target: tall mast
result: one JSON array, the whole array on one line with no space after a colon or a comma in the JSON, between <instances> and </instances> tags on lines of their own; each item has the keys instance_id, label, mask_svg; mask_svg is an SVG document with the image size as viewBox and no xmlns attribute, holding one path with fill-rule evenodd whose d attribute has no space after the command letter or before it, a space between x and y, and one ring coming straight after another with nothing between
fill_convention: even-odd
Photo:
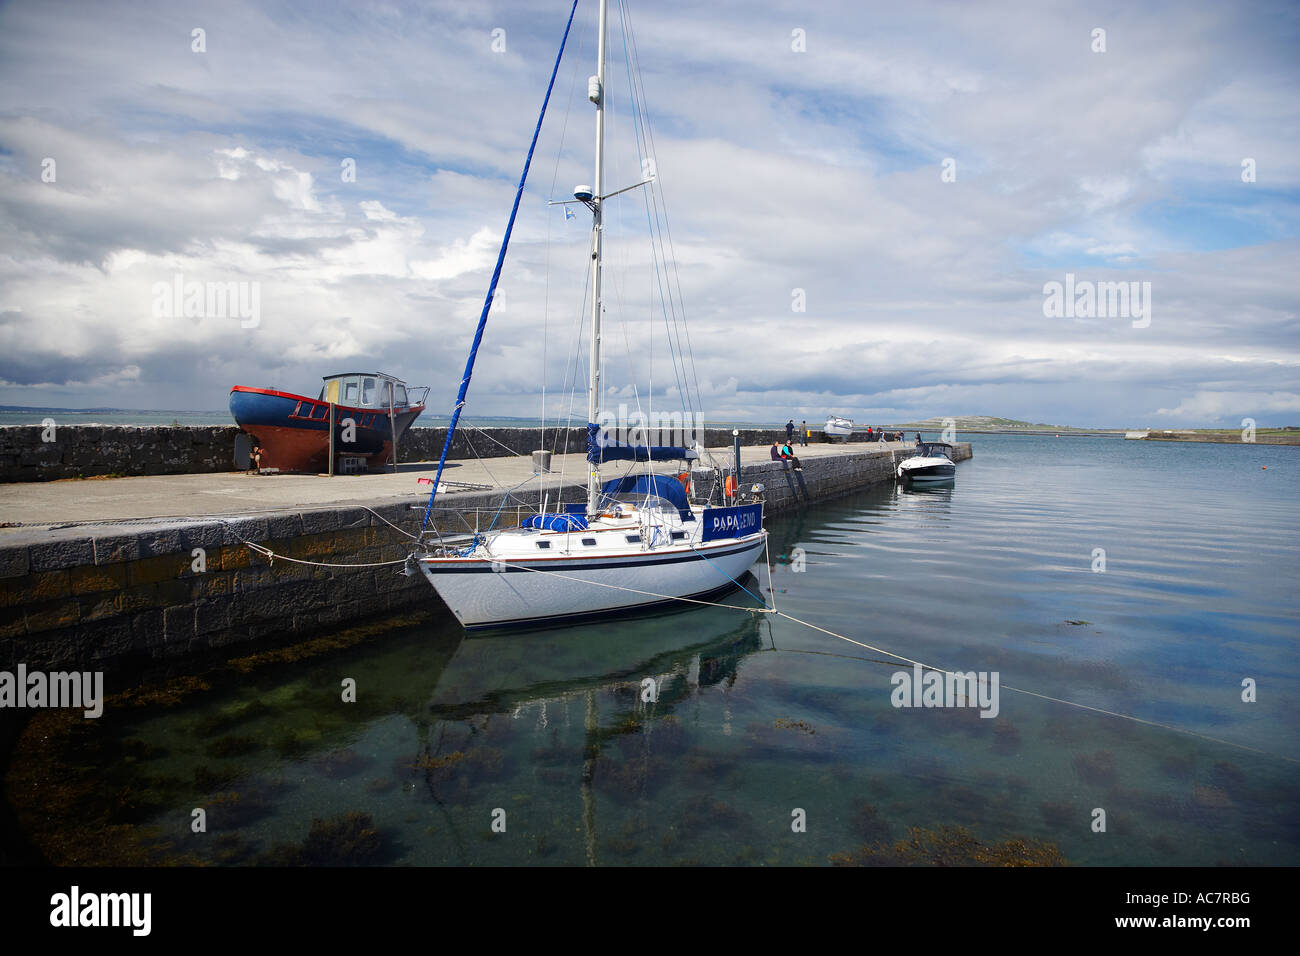
<instances>
[{"instance_id":1,"label":"tall mast","mask_svg":"<svg viewBox=\"0 0 1300 956\"><path fill-rule=\"evenodd\" d=\"M596 423L601 395L601 310L602 306L601 269L603 227L604 165L604 102L606 51L607 0L601 0L599 12L598 61L596 76L589 80L589 99L596 105L595 179L591 206L593 213L592 242L592 265L593 269L589 367L589 401L588 422ZM599 463L590 463L588 486L588 515L595 517L600 498Z\"/></svg>"}]
</instances>

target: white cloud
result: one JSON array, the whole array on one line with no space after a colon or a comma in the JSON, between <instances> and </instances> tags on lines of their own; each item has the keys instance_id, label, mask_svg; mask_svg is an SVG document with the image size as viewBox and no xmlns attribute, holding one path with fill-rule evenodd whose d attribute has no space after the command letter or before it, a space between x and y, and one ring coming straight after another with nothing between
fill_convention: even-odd
<instances>
[{"instance_id":1,"label":"white cloud","mask_svg":"<svg viewBox=\"0 0 1300 956\"><path fill-rule=\"evenodd\" d=\"M1089 6L787 6L651 4L634 13L661 179L654 193L630 192L607 205L607 343L611 385L676 390L663 315L643 301L663 281L684 299L699 391L710 416L811 420L831 410L866 418L973 413L1124 426L1136 415L1219 422L1256 402L1270 414L1293 414L1300 361L1293 276L1297 249L1295 69L1285 45L1285 8L1263 5L1249 18L1213 4L1111 11L1106 55L1089 52ZM79 404L222 406L229 384L267 379L310 391L320 375L359 360L436 384L432 402L450 401L493 266L560 27L553 9L503 6L488 19L507 25L509 54L491 53L482 8L474 4L392 5L302 18L277 3L235 3L209 26L207 55L189 52L190 16L164 5L132 7L12 5L0 10L0 372L0 401L38 405L33 389ZM543 375L558 389L585 307L587 212L570 221L544 203L591 179L590 42L575 32L532 168L471 396L479 410L530 414ZM1069 271L1085 279L1151 281L1156 310L1149 330L1116 321L1043 319L1041 285ZM260 282L264 322L254 331L231 322L154 319L148 308L150 287L178 272L200 280ZM610 78L610 187L639 180L641 151L630 137L619 41ZM678 273L657 273L642 242L648 198L669 209ZM1240 183L1241 157L1257 158L1260 190ZM794 25L807 30L807 53L789 49ZM44 158L57 159L57 183L40 181ZM356 159L356 182L340 180L342 158ZM945 157L956 159L957 182L940 180ZM807 312L790 310L794 288L805 290ZM552 335L543 370L539 345L544 328Z\"/></svg>"}]
</instances>

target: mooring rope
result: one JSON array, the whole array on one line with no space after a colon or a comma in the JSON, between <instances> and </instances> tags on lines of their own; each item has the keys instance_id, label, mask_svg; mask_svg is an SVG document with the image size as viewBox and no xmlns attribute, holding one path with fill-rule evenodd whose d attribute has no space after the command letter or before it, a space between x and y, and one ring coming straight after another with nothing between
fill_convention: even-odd
<instances>
[{"instance_id":1,"label":"mooring rope","mask_svg":"<svg viewBox=\"0 0 1300 956\"><path fill-rule=\"evenodd\" d=\"M960 673L898 654L881 647L866 643L779 610L775 606L775 591L769 586L773 604L769 606L765 601L763 607L755 608L663 594L566 575L561 572L530 567L499 559L500 563L541 574L549 574L592 585L654 597L714 607L746 611L752 614L771 614L893 659L946 675L954 675ZM1268 757L1273 757L1295 764L1300 764L1300 759L1168 724L1040 693L1006 684L1000 684L1000 688L1019 694L1157 728Z\"/></svg>"},{"instance_id":2,"label":"mooring rope","mask_svg":"<svg viewBox=\"0 0 1300 956\"><path fill-rule=\"evenodd\" d=\"M771 602L757 608L666 594L581 578L551 569L534 568L524 564L493 557L492 562L540 574L544 574L595 586L673 601L747 612L751 614L770 614L890 658L947 676L962 673L906 657L881 647L858 640L779 610L775 606L775 591L772 587L770 553L765 540L765 558L768 565ZM1007 684L999 684L1001 688L1018 694L1160 729L1299 765L1300 759L1181 727L1041 693ZM310 566L341 568L362 568L385 567L407 563L407 558L378 563L344 564L310 561L276 554L270 549L243 538L224 521L220 521L234 537L273 564L276 559ZM734 579L718 569L722 574L756 600L762 600Z\"/></svg>"},{"instance_id":3,"label":"mooring rope","mask_svg":"<svg viewBox=\"0 0 1300 956\"><path fill-rule=\"evenodd\" d=\"M1150 726L1190 736L1265 756L1275 757L1291 763L1300 764L1300 759L1295 758L1179 727L1039 693L1001 683L1001 688L1017 693ZM922 668L947 675L960 673L911 659L876 646L859 641L780 611L774 611L777 616L855 645Z\"/></svg>"},{"instance_id":4,"label":"mooring rope","mask_svg":"<svg viewBox=\"0 0 1300 956\"><path fill-rule=\"evenodd\" d=\"M312 561L294 558L276 553L269 548L248 540L244 538L230 526L226 521L217 521L238 541L252 550L267 559L269 565L273 566L275 559L294 563L321 567L344 568L364 568L383 567L406 563L407 558L403 558L385 562L348 564Z\"/></svg>"}]
</instances>

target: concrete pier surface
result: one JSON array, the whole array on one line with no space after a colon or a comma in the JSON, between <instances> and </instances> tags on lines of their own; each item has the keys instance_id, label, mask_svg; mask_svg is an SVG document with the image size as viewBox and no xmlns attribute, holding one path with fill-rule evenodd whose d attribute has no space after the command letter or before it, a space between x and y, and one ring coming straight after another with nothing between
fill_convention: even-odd
<instances>
[{"instance_id":1,"label":"concrete pier surface","mask_svg":"<svg viewBox=\"0 0 1300 956\"><path fill-rule=\"evenodd\" d=\"M0 486L0 547L13 526L46 527L74 522L107 522L158 517L188 518L310 508L389 505L397 501L427 500L431 486L417 479L434 477L437 462L400 463L397 473L326 477L314 475L229 472L16 483ZM535 478L530 457L500 457L448 462L442 478L447 482L491 486L494 503L505 489L518 488L518 494L536 493L539 487L586 486L586 454L553 457L550 474ZM905 457L913 446L908 442L841 444L823 443L793 447L800 462L870 453ZM742 447L742 467L771 464L770 445ZM444 504L466 499L473 495L451 486L437 498ZM731 466L732 447L709 449L720 464ZM624 472L620 466L607 463L602 470L611 477Z\"/></svg>"},{"instance_id":2,"label":"concrete pier surface","mask_svg":"<svg viewBox=\"0 0 1300 956\"><path fill-rule=\"evenodd\" d=\"M411 463L392 474L334 477L221 473L34 482L0 486L0 667L100 667L138 659L162 661L238 646L245 654L286 636L313 635L387 612L418 610L436 614L450 614L422 577L402 574L431 487L417 479L434 475L437 463ZM533 514L543 487L553 510L559 502L586 500L586 456L575 454L553 459L551 473L538 477L528 456L450 462L443 479L486 490L451 489L438 495L437 525L449 533L514 523L514 512ZM893 479L896 462L912 453L910 443L858 443L795 447L802 469L770 459L770 444L742 447L741 490L763 484L766 513L780 513ZM691 474L697 496L705 495L718 477L702 466ZM719 465L730 466L731 448L710 449ZM608 479L628 472L630 462L601 469ZM955 461L972 457L969 443L953 445Z\"/></svg>"}]
</instances>

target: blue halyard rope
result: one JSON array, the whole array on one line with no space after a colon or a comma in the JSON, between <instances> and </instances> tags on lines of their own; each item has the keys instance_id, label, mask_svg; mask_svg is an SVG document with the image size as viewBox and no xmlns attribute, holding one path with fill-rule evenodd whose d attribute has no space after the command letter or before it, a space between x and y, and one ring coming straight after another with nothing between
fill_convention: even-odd
<instances>
[{"instance_id":1,"label":"blue halyard rope","mask_svg":"<svg viewBox=\"0 0 1300 956\"><path fill-rule=\"evenodd\" d=\"M427 528L439 484L449 452L461 411L464 406L476 356L479 349L502 268L534 152L577 6L577 0L574 0L535 129L525 162L503 240L478 324L444 445L421 528L422 536Z\"/></svg>"}]
</instances>

